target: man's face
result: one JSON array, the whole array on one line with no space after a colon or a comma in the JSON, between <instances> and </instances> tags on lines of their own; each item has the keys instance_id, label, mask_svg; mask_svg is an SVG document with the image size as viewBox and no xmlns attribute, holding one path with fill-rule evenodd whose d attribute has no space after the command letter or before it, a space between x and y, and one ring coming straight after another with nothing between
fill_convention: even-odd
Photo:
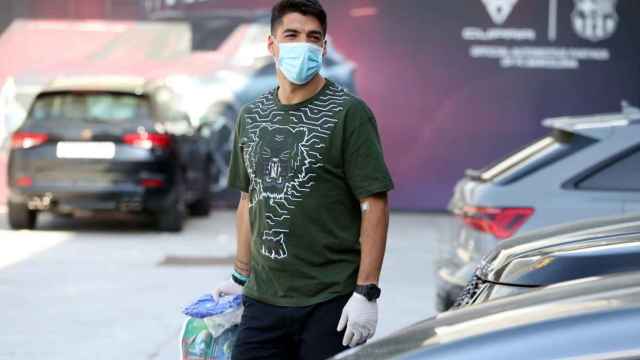
<instances>
[{"instance_id":1,"label":"man's face","mask_svg":"<svg viewBox=\"0 0 640 360\"><path fill-rule=\"evenodd\" d=\"M306 16L299 13L289 13L283 17L281 23L274 29L274 33L268 37L268 47L271 54L277 59L279 55L279 50L276 41L279 43L302 42L307 42L325 48L326 54L325 37L320 23L314 16Z\"/></svg>"}]
</instances>

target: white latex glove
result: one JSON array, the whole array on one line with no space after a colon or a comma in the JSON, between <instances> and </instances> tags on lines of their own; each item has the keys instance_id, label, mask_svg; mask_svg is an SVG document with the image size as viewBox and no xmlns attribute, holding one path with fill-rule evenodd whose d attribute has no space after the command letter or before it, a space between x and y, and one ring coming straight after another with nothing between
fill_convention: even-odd
<instances>
[{"instance_id":1,"label":"white latex glove","mask_svg":"<svg viewBox=\"0 0 640 360\"><path fill-rule=\"evenodd\" d=\"M369 301L363 296L355 292L345 306L342 312L339 322L337 330L342 331L346 327L346 331L343 340L343 345L346 346L354 347L363 343L374 336L377 327L378 315L378 307L376 301Z\"/></svg>"},{"instance_id":2,"label":"white latex glove","mask_svg":"<svg viewBox=\"0 0 640 360\"><path fill-rule=\"evenodd\" d=\"M243 287L238 284L231 279L229 279L219 285L218 287L214 289L212 295L216 301L221 297L232 295L238 295L243 293Z\"/></svg>"}]
</instances>

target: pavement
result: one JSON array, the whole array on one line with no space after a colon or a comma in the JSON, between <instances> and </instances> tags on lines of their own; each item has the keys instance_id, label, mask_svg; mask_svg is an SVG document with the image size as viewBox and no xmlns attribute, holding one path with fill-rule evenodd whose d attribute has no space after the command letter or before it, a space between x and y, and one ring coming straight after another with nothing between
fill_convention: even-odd
<instances>
[{"instance_id":1,"label":"pavement","mask_svg":"<svg viewBox=\"0 0 640 360\"><path fill-rule=\"evenodd\" d=\"M227 210L215 211L210 217L190 220L182 234L167 234L155 232L147 220L122 216L109 216L81 218L66 218L42 215L36 231L10 231L3 211L0 207L0 325L0 359L139 359L176 360L178 356L178 336L185 317L180 313L182 307L228 278L235 249L234 211ZM450 217L443 215L392 213L387 253L381 280L383 295L379 303L380 319L376 339L434 314L434 287L432 263L438 237L447 236L450 226Z\"/></svg>"}]
</instances>

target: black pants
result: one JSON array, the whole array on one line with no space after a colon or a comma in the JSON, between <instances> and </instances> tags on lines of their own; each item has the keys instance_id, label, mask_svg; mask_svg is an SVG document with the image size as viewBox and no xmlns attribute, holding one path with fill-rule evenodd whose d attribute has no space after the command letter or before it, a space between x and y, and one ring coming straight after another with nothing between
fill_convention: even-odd
<instances>
[{"instance_id":1,"label":"black pants","mask_svg":"<svg viewBox=\"0 0 640 360\"><path fill-rule=\"evenodd\" d=\"M232 354L232 360L293 360L326 359L346 349L342 344L344 331L338 333L337 328L341 313L350 296L338 296L328 301L310 306L302 307L284 307L265 304L244 296L244 310L237 339Z\"/></svg>"}]
</instances>

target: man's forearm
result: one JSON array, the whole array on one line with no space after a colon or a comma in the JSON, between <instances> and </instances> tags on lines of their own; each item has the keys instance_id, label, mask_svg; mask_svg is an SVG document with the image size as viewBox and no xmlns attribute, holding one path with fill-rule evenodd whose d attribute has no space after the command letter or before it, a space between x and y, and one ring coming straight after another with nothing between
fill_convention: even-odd
<instances>
[{"instance_id":1,"label":"man's forearm","mask_svg":"<svg viewBox=\"0 0 640 360\"><path fill-rule=\"evenodd\" d=\"M360 235L361 249L361 257L360 266L357 283L361 285L372 284L378 284L382 265L385 253L388 227L389 221L389 211L387 197L387 193L372 196L367 198L361 199L362 209L362 219Z\"/></svg>"},{"instance_id":2,"label":"man's forearm","mask_svg":"<svg viewBox=\"0 0 640 360\"><path fill-rule=\"evenodd\" d=\"M246 276L250 275L251 241L251 231L249 219L249 195L246 193L241 193L241 196L236 213L237 251L234 266L237 271Z\"/></svg>"}]
</instances>

